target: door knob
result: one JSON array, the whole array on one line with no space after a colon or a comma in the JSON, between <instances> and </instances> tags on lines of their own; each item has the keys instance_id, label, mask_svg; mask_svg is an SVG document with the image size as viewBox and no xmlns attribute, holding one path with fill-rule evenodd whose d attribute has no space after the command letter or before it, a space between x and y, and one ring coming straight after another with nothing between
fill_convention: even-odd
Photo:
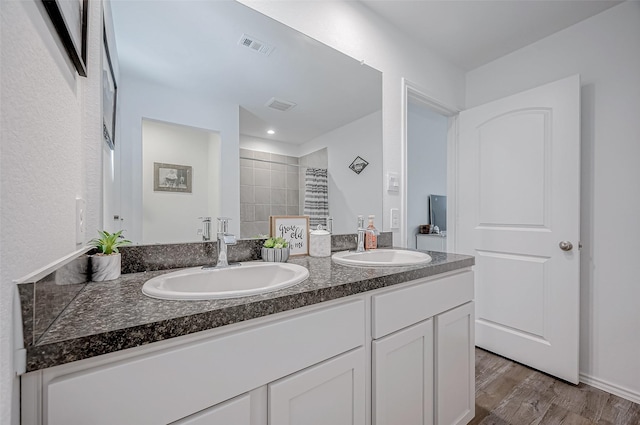
<instances>
[{"instance_id":1,"label":"door knob","mask_svg":"<svg viewBox=\"0 0 640 425\"><path fill-rule=\"evenodd\" d=\"M573 248L573 246L571 242L567 241L561 241L559 244L560 249L564 251L571 251Z\"/></svg>"}]
</instances>

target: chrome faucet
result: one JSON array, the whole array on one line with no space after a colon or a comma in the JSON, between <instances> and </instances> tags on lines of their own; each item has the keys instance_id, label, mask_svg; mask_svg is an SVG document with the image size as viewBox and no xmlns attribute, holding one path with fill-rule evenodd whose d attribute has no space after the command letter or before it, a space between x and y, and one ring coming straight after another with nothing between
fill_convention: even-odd
<instances>
[{"instance_id":1,"label":"chrome faucet","mask_svg":"<svg viewBox=\"0 0 640 425\"><path fill-rule=\"evenodd\" d=\"M234 245L237 243L235 235L228 233L228 222L230 218L223 217L219 217L218 219L217 239L218 259L217 263L215 267L220 268L229 267L227 255L227 245Z\"/></svg>"},{"instance_id":2,"label":"chrome faucet","mask_svg":"<svg viewBox=\"0 0 640 425\"><path fill-rule=\"evenodd\" d=\"M204 241L208 241L211 239L210 232L211 217L200 217L198 218L202 220L202 226L203 224L202 231L202 240Z\"/></svg>"},{"instance_id":3,"label":"chrome faucet","mask_svg":"<svg viewBox=\"0 0 640 425\"><path fill-rule=\"evenodd\" d=\"M364 242L365 238L365 234L366 230L364 226L364 216L360 215L358 217L358 222L357 235L356 244L357 242L356 252L364 252L365 250L365 246Z\"/></svg>"}]
</instances>

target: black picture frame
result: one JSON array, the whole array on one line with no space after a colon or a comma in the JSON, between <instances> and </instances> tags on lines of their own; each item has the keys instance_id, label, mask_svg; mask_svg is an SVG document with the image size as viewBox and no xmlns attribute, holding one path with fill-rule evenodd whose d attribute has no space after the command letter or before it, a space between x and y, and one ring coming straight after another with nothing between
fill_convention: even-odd
<instances>
[{"instance_id":1,"label":"black picture frame","mask_svg":"<svg viewBox=\"0 0 640 425\"><path fill-rule=\"evenodd\" d=\"M79 75L83 77L87 76L86 66L87 54L87 30L88 0L42 0L45 9L50 18L55 29L70 59Z\"/></svg>"},{"instance_id":2,"label":"black picture frame","mask_svg":"<svg viewBox=\"0 0 640 425\"><path fill-rule=\"evenodd\" d=\"M357 156L349 166L349 168L357 174L360 174L366 167L369 163L364 159L359 156Z\"/></svg>"},{"instance_id":3,"label":"black picture frame","mask_svg":"<svg viewBox=\"0 0 640 425\"><path fill-rule=\"evenodd\" d=\"M115 145L116 114L117 94L117 85L109 50L107 36L105 27L103 22L103 49L102 82L103 116L103 136L110 149L114 151Z\"/></svg>"}]
</instances>

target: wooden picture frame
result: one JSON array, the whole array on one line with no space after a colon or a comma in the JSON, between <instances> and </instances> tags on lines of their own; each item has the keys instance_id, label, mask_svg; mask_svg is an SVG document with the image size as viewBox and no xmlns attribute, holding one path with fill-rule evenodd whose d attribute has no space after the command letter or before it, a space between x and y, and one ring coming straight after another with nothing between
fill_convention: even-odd
<instances>
[{"instance_id":1,"label":"wooden picture frame","mask_svg":"<svg viewBox=\"0 0 640 425\"><path fill-rule=\"evenodd\" d=\"M106 30L103 21L103 48L102 81L103 120L103 137L105 141L109 146L112 151L115 147L116 111L117 95L117 85L108 46Z\"/></svg>"},{"instance_id":2,"label":"wooden picture frame","mask_svg":"<svg viewBox=\"0 0 640 425\"><path fill-rule=\"evenodd\" d=\"M154 191L161 191L183 193L192 193L192 166L188 166L154 162Z\"/></svg>"},{"instance_id":3,"label":"wooden picture frame","mask_svg":"<svg viewBox=\"0 0 640 425\"><path fill-rule=\"evenodd\" d=\"M289 242L290 256L301 255L308 255L309 241L309 216L270 216L270 237L282 237Z\"/></svg>"},{"instance_id":4,"label":"wooden picture frame","mask_svg":"<svg viewBox=\"0 0 640 425\"><path fill-rule=\"evenodd\" d=\"M87 52L87 32L88 0L42 0L45 9L70 59L79 75L83 77L87 76L86 68Z\"/></svg>"}]
</instances>

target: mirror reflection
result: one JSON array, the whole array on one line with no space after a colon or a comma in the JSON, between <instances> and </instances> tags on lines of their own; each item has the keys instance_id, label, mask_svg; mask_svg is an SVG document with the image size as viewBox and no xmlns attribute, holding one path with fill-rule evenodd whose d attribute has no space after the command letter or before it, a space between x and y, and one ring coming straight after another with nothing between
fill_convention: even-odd
<instances>
[{"instance_id":1,"label":"mirror reflection","mask_svg":"<svg viewBox=\"0 0 640 425\"><path fill-rule=\"evenodd\" d=\"M381 73L235 1L122 1L110 3L115 48L111 48L119 68L114 187L105 188L105 228L124 228L128 238L137 243L170 243L202 240L203 217L230 216L230 231L244 238L267 234L269 215L310 215L317 224L330 214L334 219L334 233L354 233L357 215L375 214L381 221L382 197ZM179 190L170 190L171 170L186 180ZM348 167L359 156L369 163L359 174ZM187 190L186 177L190 172L191 185Z\"/></svg>"}]
</instances>

